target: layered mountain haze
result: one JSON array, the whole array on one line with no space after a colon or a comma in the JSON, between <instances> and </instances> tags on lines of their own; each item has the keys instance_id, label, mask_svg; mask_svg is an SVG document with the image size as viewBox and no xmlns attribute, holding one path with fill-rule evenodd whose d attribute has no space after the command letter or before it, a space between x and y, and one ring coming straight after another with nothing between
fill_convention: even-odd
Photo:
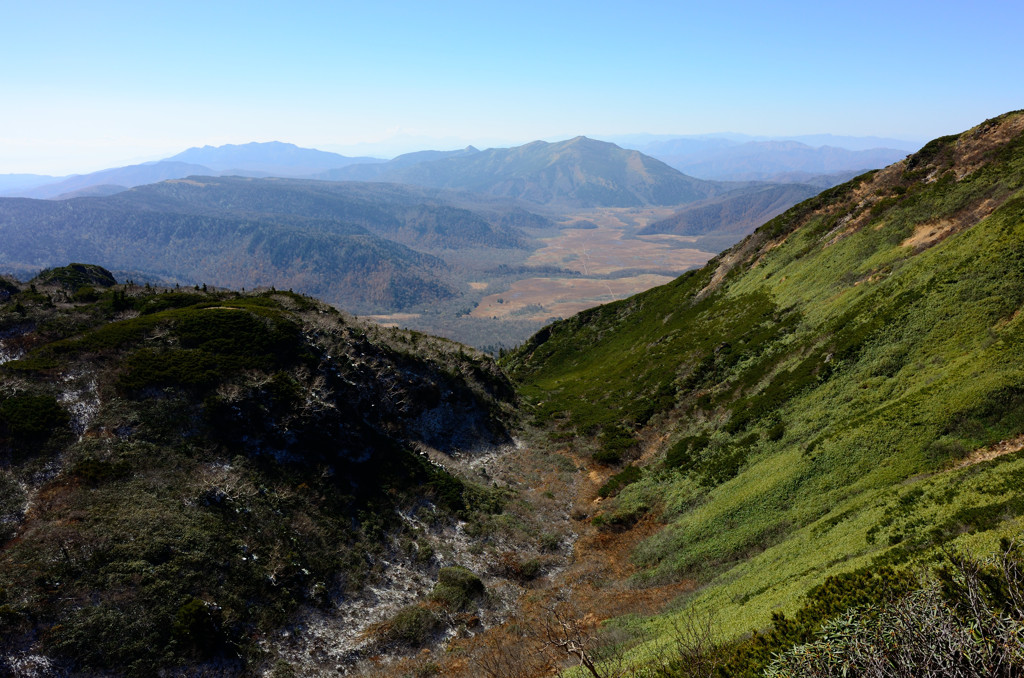
<instances>
[{"instance_id":1,"label":"layered mountain haze","mask_svg":"<svg viewBox=\"0 0 1024 678\"><path fill-rule=\"evenodd\" d=\"M367 157L349 157L335 153L300 147L292 144L274 141L261 143L255 142L238 145L230 144L217 147L209 146L191 148L166 160L201 165L217 172L234 173L258 173L265 176L288 177L305 177L317 173L350 165L384 161Z\"/></svg>"},{"instance_id":2,"label":"layered mountain haze","mask_svg":"<svg viewBox=\"0 0 1024 678\"><path fill-rule=\"evenodd\" d=\"M364 163L354 164L317 174L312 178L334 181L360 181L387 180L386 176L391 172L400 169L426 162L431 162L453 157L463 157L476 154L480 151L472 146L468 146L464 149L452 151L419 151L400 155L386 162Z\"/></svg>"},{"instance_id":3,"label":"layered mountain haze","mask_svg":"<svg viewBox=\"0 0 1024 678\"><path fill-rule=\"evenodd\" d=\"M24 270L56 248L114 257L123 238L135 258L167 269L228 261L233 247L278 276L321 261L332 285L342 269L383 281L397 272L352 267L356 243L381 249L371 257L443 282L456 271L466 323L513 308L520 318L549 309L526 295L546 278L592 288L630 280L643 263L663 284L548 324L496 362L468 347L413 331L380 327L293 292L138 286L92 264L61 265L24 282L0 277L0 674L35 676L424 676L538 678L552 674L660 678L953 675L1016 678L1024 668L1024 220L1024 110L930 142L911 156L814 195L814 188L688 183L633 153L582 139L501 153L482 151L411 165L447 188L274 179L190 177L99 198L0 201L0 254ZM800 201L703 265L686 245L713 235L741 237L714 222L756 222L754 214L779 209L786 200ZM710 192L689 204L656 202L684 185ZM566 169L600 150L604 173ZM633 206L579 206L598 194ZM666 272L686 261L697 268L674 278ZM406 245L429 240L429 254Z\"/></svg>"},{"instance_id":4,"label":"layered mountain haze","mask_svg":"<svg viewBox=\"0 0 1024 678\"><path fill-rule=\"evenodd\" d=\"M854 171L858 173L887 165L901 159L919 146L903 144L896 148L878 147L864 147L867 140L835 139L826 134L819 137L803 137L804 143L799 140L757 140L741 141L718 138L705 139L695 138L672 139L644 144L640 150L687 174L705 179L733 181L806 181L813 177ZM828 142L844 142L856 147L852 149L829 144Z\"/></svg>"},{"instance_id":5,"label":"layered mountain haze","mask_svg":"<svg viewBox=\"0 0 1024 678\"><path fill-rule=\"evenodd\" d=\"M58 181L57 177L47 175L27 174L5 174L0 176L0 195L7 195L18 191L25 188L31 188L49 182Z\"/></svg>"},{"instance_id":6,"label":"layered mountain haze","mask_svg":"<svg viewBox=\"0 0 1024 678\"><path fill-rule=\"evenodd\" d=\"M282 180L202 177L137 188L109 197L54 202L11 199L0 201L0 226L6 245L0 254L8 271L27 272L72 258L97 261L112 269L147 273L183 283L238 287L278 286L313 292L357 312L393 310L454 297L459 291L443 260L400 244L405 240L451 248L470 244L501 248L520 246L523 236L467 210L431 203L414 192L388 186L365 189L346 185Z\"/></svg>"},{"instance_id":7,"label":"layered mountain haze","mask_svg":"<svg viewBox=\"0 0 1024 678\"><path fill-rule=\"evenodd\" d=\"M274 141L270 142L234 145L194 147L163 160L109 169L82 175L55 177L28 175L0 175L0 195L46 199L60 199L90 195L107 195L136 186L195 175L211 176L304 177L355 163L384 162L373 158L361 157L354 158Z\"/></svg>"},{"instance_id":8,"label":"layered mountain haze","mask_svg":"<svg viewBox=\"0 0 1024 678\"><path fill-rule=\"evenodd\" d=\"M278 143L196 148L167 161L75 177L44 188L67 204L0 200L0 226L9 244L0 257L7 269L23 277L70 260L90 260L140 280L246 288L277 286L319 296L346 309L495 349L520 341L547 320L639 291L699 264L776 212L778 204L748 198L767 186L697 181L637 152L582 137L555 144L538 142L517 148L414 153L376 164L356 164L316 175L325 178L364 176L374 183L279 178L189 177L126 189L140 177L178 175L187 171L216 173L304 172L354 159ZM649 242L632 240L642 228L669 215L673 207L721 195L722 235L665 237ZM588 238L576 238L567 231L584 222L604 225ZM615 284L590 275L591 269L616 278ZM742 224L727 222L742 211ZM593 266L595 257L609 265ZM498 309L507 297L513 304Z\"/></svg>"},{"instance_id":9,"label":"layered mountain haze","mask_svg":"<svg viewBox=\"0 0 1024 678\"><path fill-rule=\"evenodd\" d=\"M210 174L209 169L201 165L169 160L110 169L79 176L73 176L39 186L10 192L22 197L41 199L50 199L64 196L75 197L80 193L102 187L101 192L109 194L132 187L197 174Z\"/></svg>"}]
</instances>

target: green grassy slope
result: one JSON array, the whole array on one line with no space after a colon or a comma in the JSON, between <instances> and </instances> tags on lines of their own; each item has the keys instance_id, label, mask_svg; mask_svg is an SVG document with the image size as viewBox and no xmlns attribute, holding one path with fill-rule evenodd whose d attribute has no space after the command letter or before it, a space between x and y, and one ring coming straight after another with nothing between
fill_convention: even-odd
<instances>
[{"instance_id":1,"label":"green grassy slope","mask_svg":"<svg viewBox=\"0 0 1024 678\"><path fill-rule=\"evenodd\" d=\"M638 458L643 473L595 518L608 525L626 525L651 512L666 524L634 554L648 581L690 576L707 585L697 600L716 609L724 636L767 624L770 610L795 610L804 592L832 573L881 562L900 564L931 557L938 547L958 543L982 550L1021 528L1024 461L1018 453L974 465L976 451L1024 434L1024 216L1024 113L998 117L960 135L938 139L907 160L836 187L793 208L705 267L659 289L591 310L547 328L504 361L541 421L552 422L567 436L598 445L597 459Z\"/></svg>"}]
</instances>

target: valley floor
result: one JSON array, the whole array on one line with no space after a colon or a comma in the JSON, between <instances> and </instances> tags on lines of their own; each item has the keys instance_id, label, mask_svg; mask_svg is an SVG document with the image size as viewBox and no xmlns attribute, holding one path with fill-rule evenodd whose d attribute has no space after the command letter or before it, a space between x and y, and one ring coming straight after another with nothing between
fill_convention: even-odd
<instances>
[{"instance_id":1,"label":"valley floor","mask_svg":"<svg viewBox=\"0 0 1024 678\"><path fill-rule=\"evenodd\" d=\"M541 244L540 248L505 263L521 266L518 274L495 277L493 271L471 271L480 263L462 252L442 251L432 253L446 259L456 269L465 269L470 289L466 298L459 300L460 311L424 309L420 311L370 316L381 324L407 327L444 336L480 347L500 344L508 348L522 341L553 319L569 317L582 310L630 296L669 282L682 272L702 266L717 253L702 249L697 237L667 234L639 235L643 228L671 215L674 208L601 208L559 213L552 217L559 225L558 229L528 230ZM530 269L560 271L530 276Z\"/></svg>"}]
</instances>

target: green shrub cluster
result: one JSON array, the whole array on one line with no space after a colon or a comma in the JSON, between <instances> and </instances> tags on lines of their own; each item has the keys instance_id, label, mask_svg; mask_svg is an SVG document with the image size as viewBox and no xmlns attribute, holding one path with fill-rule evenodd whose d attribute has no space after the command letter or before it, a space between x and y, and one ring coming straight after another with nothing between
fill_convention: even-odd
<instances>
[{"instance_id":1,"label":"green shrub cluster","mask_svg":"<svg viewBox=\"0 0 1024 678\"><path fill-rule=\"evenodd\" d=\"M485 592L485 586L481 580L476 574L461 566L442 567L438 574L438 581L430 595L430 599L440 604L447 610L453 613L468 610Z\"/></svg>"},{"instance_id":2,"label":"green shrub cluster","mask_svg":"<svg viewBox=\"0 0 1024 678\"><path fill-rule=\"evenodd\" d=\"M730 655L721 670L721 675L732 677L760 675L777 654L791 647L808 642L813 639L823 623L853 608L870 605L889 605L910 590L919 587L919 579L911 571L882 567L878 568L864 568L827 578L824 583L809 590L804 604L792 618L780 612L773 614L768 628L754 633L731 648Z\"/></svg>"},{"instance_id":3,"label":"green shrub cluster","mask_svg":"<svg viewBox=\"0 0 1024 678\"><path fill-rule=\"evenodd\" d=\"M45 270L41 272L32 280L33 284L45 285L50 284L56 284L66 288L76 293L86 288L101 287L112 287L118 283L110 272L99 266L89 264L73 263L67 266Z\"/></svg>"},{"instance_id":4,"label":"green shrub cluster","mask_svg":"<svg viewBox=\"0 0 1024 678\"><path fill-rule=\"evenodd\" d=\"M607 498L615 496L623 488L630 484L637 482L643 473L639 467L630 465L622 471L611 476L598 490L598 495L603 498Z\"/></svg>"},{"instance_id":5,"label":"green shrub cluster","mask_svg":"<svg viewBox=\"0 0 1024 678\"><path fill-rule=\"evenodd\" d=\"M1020 550L1004 542L1002 554L993 561L983 562L953 554L951 563L944 567L938 580L885 599L851 607L823 623L812 637L777 654L767 667L764 675L775 678L848 676L852 673L870 678L884 678L908 675L946 676L951 675L1005 677L1017 676L1024 668L1024 640L1021 636L1021 626L1024 622L1024 583Z\"/></svg>"},{"instance_id":6,"label":"green shrub cluster","mask_svg":"<svg viewBox=\"0 0 1024 678\"><path fill-rule=\"evenodd\" d=\"M0 400L0 461L4 452L9 460L19 462L36 456L52 446L51 439L59 439L59 434L67 432L70 419L69 414L57 401L55 397L47 393L21 392Z\"/></svg>"},{"instance_id":7,"label":"green shrub cluster","mask_svg":"<svg viewBox=\"0 0 1024 678\"><path fill-rule=\"evenodd\" d=\"M378 638L385 642L394 643L414 648L419 648L425 645L438 633L443 629L443 622L436 612L424 606L413 604L405 607L398 611L392 618L377 629Z\"/></svg>"},{"instance_id":8,"label":"green shrub cluster","mask_svg":"<svg viewBox=\"0 0 1024 678\"><path fill-rule=\"evenodd\" d=\"M638 441L630 429L621 425L605 425L602 429L597 438L600 448L591 456L595 461L602 464L611 465L619 464L627 455L637 447Z\"/></svg>"}]
</instances>

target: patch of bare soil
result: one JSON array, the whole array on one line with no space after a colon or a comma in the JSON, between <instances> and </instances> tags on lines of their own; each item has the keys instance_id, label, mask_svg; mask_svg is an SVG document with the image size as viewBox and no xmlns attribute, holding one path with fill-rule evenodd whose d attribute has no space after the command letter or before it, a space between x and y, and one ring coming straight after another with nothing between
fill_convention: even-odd
<instances>
[{"instance_id":1,"label":"patch of bare soil","mask_svg":"<svg viewBox=\"0 0 1024 678\"><path fill-rule=\"evenodd\" d=\"M1014 453L1024 449L1024 434L1014 438L1002 441L990 446L975 450L957 464L954 468L958 469L967 467L997 458L1005 455Z\"/></svg>"},{"instance_id":2,"label":"patch of bare soil","mask_svg":"<svg viewBox=\"0 0 1024 678\"><path fill-rule=\"evenodd\" d=\"M395 313L386 315L371 315L362 317L372 320L383 327L397 327L403 325L411 320L419 318L422 314L414 313Z\"/></svg>"},{"instance_id":3,"label":"patch of bare soil","mask_svg":"<svg viewBox=\"0 0 1024 678\"><path fill-rule=\"evenodd\" d=\"M912 247L916 252L920 252L940 242L946 238L962 231L985 218L1003 204L1009 196L1005 196L1001 199L988 199L951 217L934 222L928 222L918 225L912 235L899 244L903 247Z\"/></svg>"}]
</instances>

